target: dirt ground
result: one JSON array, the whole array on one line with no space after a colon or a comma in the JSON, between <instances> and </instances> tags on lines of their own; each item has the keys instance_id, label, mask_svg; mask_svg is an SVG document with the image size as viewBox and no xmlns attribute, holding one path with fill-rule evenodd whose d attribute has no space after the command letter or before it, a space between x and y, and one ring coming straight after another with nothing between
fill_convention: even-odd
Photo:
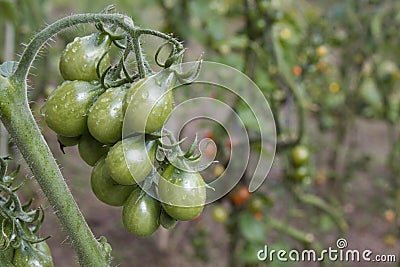
<instances>
[{"instance_id":1,"label":"dirt ground","mask_svg":"<svg viewBox=\"0 0 400 267\"><path fill-rule=\"evenodd\" d=\"M193 222L180 222L175 230L168 232L164 230L158 230L151 238L137 238L127 233L123 228L121 220L121 208L110 207L98 201L93 194L90 187L90 174L91 168L80 159L77 148L66 148L64 154L58 149L55 134L42 125L46 139L59 163L69 186L88 223L96 236L106 236L113 248L113 266L129 267L196 266L228 266L228 237L224 232L223 226L210 220L208 206L200 220ZM397 240L390 246L384 242L384 236L390 233L396 234L395 225L384 220L383 213L387 209L384 196L385 192L385 182L382 187L376 188L376 179L383 178L386 171L384 164L378 160L372 163L367 170L354 177L345 194L345 210L349 228L344 237L352 249L369 249L376 253L399 255L400 245ZM386 127L382 124L369 121L358 121L356 127L357 131L350 133L349 137L355 146L362 151L370 153L377 159L384 159L389 150ZM43 204L47 216L42 229L43 236L50 235L48 242L52 250L55 266L60 267L73 267L78 266L74 252L70 246L70 242L60 228L52 209L48 204ZM190 234L199 224L204 225L209 231L212 237L208 245L210 254L210 261L206 264L194 258L194 252L189 240ZM32 179L24 188L25 193L36 198L35 203L44 203L40 199L43 195L36 183ZM327 246L334 246L337 237L334 233L322 236L322 243ZM273 182L279 182L275 163L269 178ZM315 136L317 145L327 142L328 136ZM277 217L280 209L285 209L285 199L276 201L278 208ZM334 265L337 266L369 266L364 263L354 264ZM307 263L296 266L314 266ZM388 263L381 266L396 266Z\"/></svg>"}]
</instances>

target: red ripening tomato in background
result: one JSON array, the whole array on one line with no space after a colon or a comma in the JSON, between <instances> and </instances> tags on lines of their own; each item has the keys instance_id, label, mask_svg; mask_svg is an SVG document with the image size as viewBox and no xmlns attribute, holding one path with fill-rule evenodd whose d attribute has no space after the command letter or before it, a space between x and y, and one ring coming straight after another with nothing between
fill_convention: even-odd
<instances>
[{"instance_id":1,"label":"red ripening tomato in background","mask_svg":"<svg viewBox=\"0 0 400 267\"><path fill-rule=\"evenodd\" d=\"M245 185L241 185L238 190L233 193L231 197L231 199L234 205L238 206L242 206L243 205L248 201L250 197L250 193Z\"/></svg>"},{"instance_id":2,"label":"red ripening tomato in background","mask_svg":"<svg viewBox=\"0 0 400 267\"><path fill-rule=\"evenodd\" d=\"M211 132L206 132L204 136L204 138L208 138L214 140L215 140L215 136L213 132L209 131Z\"/></svg>"},{"instance_id":3,"label":"red ripening tomato in background","mask_svg":"<svg viewBox=\"0 0 400 267\"><path fill-rule=\"evenodd\" d=\"M296 76L300 76L302 73L302 69L301 67L296 65L296 67L295 65L292 69L293 74Z\"/></svg>"},{"instance_id":4,"label":"red ripening tomato in background","mask_svg":"<svg viewBox=\"0 0 400 267\"><path fill-rule=\"evenodd\" d=\"M263 215L262 212L256 212L254 215L255 220L260 221L263 219Z\"/></svg>"}]
</instances>

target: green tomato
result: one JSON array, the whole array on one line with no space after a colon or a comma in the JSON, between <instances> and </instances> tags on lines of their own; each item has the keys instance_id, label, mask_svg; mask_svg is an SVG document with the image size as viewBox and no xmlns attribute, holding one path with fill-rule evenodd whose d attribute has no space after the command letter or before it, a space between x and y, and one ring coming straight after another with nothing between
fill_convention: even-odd
<instances>
[{"instance_id":1,"label":"green tomato","mask_svg":"<svg viewBox=\"0 0 400 267\"><path fill-rule=\"evenodd\" d=\"M93 166L94 166L97 161L108 152L109 148L109 147L99 142L95 139L89 134L84 134L81 138L79 142L78 147L79 153L81 157L88 165Z\"/></svg>"},{"instance_id":2,"label":"green tomato","mask_svg":"<svg viewBox=\"0 0 400 267\"><path fill-rule=\"evenodd\" d=\"M204 180L198 172L187 172L176 168L172 165L169 165L162 174L163 179L161 177L158 184L158 194L161 201L163 209L172 217L178 220L191 220L200 214L204 207L206 199L206 189Z\"/></svg>"},{"instance_id":3,"label":"green tomato","mask_svg":"<svg viewBox=\"0 0 400 267\"><path fill-rule=\"evenodd\" d=\"M300 182L304 180L309 174L308 169L306 166L302 166L295 168L293 174L293 179L298 182Z\"/></svg>"},{"instance_id":4,"label":"green tomato","mask_svg":"<svg viewBox=\"0 0 400 267\"><path fill-rule=\"evenodd\" d=\"M156 231L159 226L159 219L161 208L159 202L148 195L143 191L139 189L134 190L126 201L123 207L122 216L123 223L126 230L136 236L143 237L149 236Z\"/></svg>"},{"instance_id":5,"label":"green tomato","mask_svg":"<svg viewBox=\"0 0 400 267\"><path fill-rule=\"evenodd\" d=\"M156 147L154 141L147 142L146 146L143 145L142 140L134 137L135 138L128 138L115 144L109 151L105 160L109 172L113 180L122 185L131 185L143 181L151 171L153 166Z\"/></svg>"},{"instance_id":6,"label":"green tomato","mask_svg":"<svg viewBox=\"0 0 400 267\"><path fill-rule=\"evenodd\" d=\"M61 135L57 135L57 139L60 144L64 147L68 147L77 145L79 142L81 136L73 137L66 137Z\"/></svg>"},{"instance_id":7,"label":"green tomato","mask_svg":"<svg viewBox=\"0 0 400 267\"><path fill-rule=\"evenodd\" d=\"M308 161L310 157L310 153L307 147L303 145L297 145L292 151L292 161L295 166L298 166L305 165Z\"/></svg>"},{"instance_id":8,"label":"green tomato","mask_svg":"<svg viewBox=\"0 0 400 267\"><path fill-rule=\"evenodd\" d=\"M228 217L228 213L225 207L224 207L220 205L215 205L217 206L213 207L211 214L212 218L215 222L222 223L226 221Z\"/></svg>"},{"instance_id":9,"label":"green tomato","mask_svg":"<svg viewBox=\"0 0 400 267\"><path fill-rule=\"evenodd\" d=\"M105 156L96 163L92 171L91 176L91 184L92 190L96 197L101 201L109 205L114 206L122 206L133 190L137 187L136 185L130 186L126 186L117 184L111 177L108 172L107 168L105 164Z\"/></svg>"},{"instance_id":10,"label":"green tomato","mask_svg":"<svg viewBox=\"0 0 400 267\"><path fill-rule=\"evenodd\" d=\"M263 209L264 205L264 201L259 197L254 197L250 200L249 205L249 209L254 213L261 212Z\"/></svg>"},{"instance_id":11,"label":"green tomato","mask_svg":"<svg viewBox=\"0 0 400 267\"><path fill-rule=\"evenodd\" d=\"M88 116L88 120L87 122L89 131L94 138L101 142L105 144L113 144L122 138L123 112L122 105L126 94L126 90L122 87L115 88L110 88L97 99L90 110Z\"/></svg>"},{"instance_id":12,"label":"green tomato","mask_svg":"<svg viewBox=\"0 0 400 267\"><path fill-rule=\"evenodd\" d=\"M159 218L161 226L168 230L172 229L176 226L178 221L170 216L162 209L161 211L160 218Z\"/></svg>"},{"instance_id":13,"label":"green tomato","mask_svg":"<svg viewBox=\"0 0 400 267\"><path fill-rule=\"evenodd\" d=\"M30 245L25 242L22 242L20 247L17 249L15 251L13 262L16 267L52 267L54 266L51 254L50 249L45 241L35 244Z\"/></svg>"},{"instance_id":14,"label":"green tomato","mask_svg":"<svg viewBox=\"0 0 400 267\"><path fill-rule=\"evenodd\" d=\"M69 43L63 51L60 60L59 66L61 74L65 80L77 80L90 81L99 79L96 69L102 56L109 50L111 43L109 36L105 34L96 33L85 37L76 37L73 42ZM107 53L101 61L99 66L101 74L110 64L109 56Z\"/></svg>"},{"instance_id":15,"label":"green tomato","mask_svg":"<svg viewBox=\"0 0 400 267\"><path fill-rule=\"evenodd\" d=\"M89 109L96 97L98 97L104 90L100 85L96 85L85 81L66 81L53 91L42 108L41 111L48 126L58 134L67 137L76 137L81 135L87 131L87 114Z\"/></svg>"},{"instance_id":16,"label":"green tomato","mask_svg":"<svg viewBox=\"0 0 400 267\"><path fill-rule=\"evenodd\" d=\"M132 86L128 91L125 100L125 105L127 108L125 116L129 116L124 120L129 122L128 126L123 126L133 132L150 133L161 130L164 124L172 111L174 106L174 102L172 90L170 90L174 84L176 78L173 72L164 71L161 75L157 74L148 77L132 85Z\"/></svg>"}]
</instances>

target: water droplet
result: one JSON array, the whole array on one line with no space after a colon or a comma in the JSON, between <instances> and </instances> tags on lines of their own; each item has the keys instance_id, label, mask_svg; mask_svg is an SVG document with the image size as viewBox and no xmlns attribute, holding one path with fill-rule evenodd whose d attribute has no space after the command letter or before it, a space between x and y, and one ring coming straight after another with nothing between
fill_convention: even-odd
<instances>
[{"instance_id":1,"label":"water droplet","mask_svg":"<svg viewBox=\"0 0 400 267\"><path fill-rule=\"evenodd\" d=\"M149 94L147 90L143 92L142 95L143 100L146 100L149 96Z\"/></svg>"}]
</instances>

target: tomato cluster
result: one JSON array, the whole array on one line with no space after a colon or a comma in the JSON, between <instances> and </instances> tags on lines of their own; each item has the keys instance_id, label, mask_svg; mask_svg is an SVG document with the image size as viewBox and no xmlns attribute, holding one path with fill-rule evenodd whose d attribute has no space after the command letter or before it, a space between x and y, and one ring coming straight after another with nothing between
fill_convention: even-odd
<instances>
[{"instance_id":1,"label":"tomato cluster","mask_svg":"<svg viewBox=\"0 0 400 267\"><path fill-rule=\"evenodd\" d=\"M308 164L310 157L310 152L308 148L304 145L297 145L292 149L291 154L291 158L290 158L292 166L293 167L290 176L294 181L299 182L303 181L303 180L309 176L309 171Z\"/></svg>"},{"instance_id":2,"label":"tomato cluster","mask_svg":"<svg viewBox=\"0 0 400 267\"><path fill-rule=\"evenodd\" d=\"M171 88L180 74L175 71L166 70L160 74L149 75L136 81L129 81L115 87L104 85L104 70L110 69L110 59L107 53L112 43L107 33L97 33L82 38L78 37L65 48L60 59L60 71L65 81L53 91L42 108L42 113L48 126L57 133L61 148L77 145L81 157L88 165L93 166L91 177L91 186L94 194L100 201L113 206L123 206L122 217L123 224L128 231L137 236L149 236L161 225L168 229L174 227L178 220L191 220L202 212L206 196L204 180L198 172L187 169L180 170L171 158L156 160L155 153L162 147L160 131L174 107L174 100ZM158 184L155 195L146 193L142 188L146 183L146 179ZM127 115L130 123L129 127L133 134L122 139L123 122ZM190 159L193 153L183 153L176 158L180 162ZM154 179L155 173L159 173L161 178Z\"/></svg>"}]
</instances>

